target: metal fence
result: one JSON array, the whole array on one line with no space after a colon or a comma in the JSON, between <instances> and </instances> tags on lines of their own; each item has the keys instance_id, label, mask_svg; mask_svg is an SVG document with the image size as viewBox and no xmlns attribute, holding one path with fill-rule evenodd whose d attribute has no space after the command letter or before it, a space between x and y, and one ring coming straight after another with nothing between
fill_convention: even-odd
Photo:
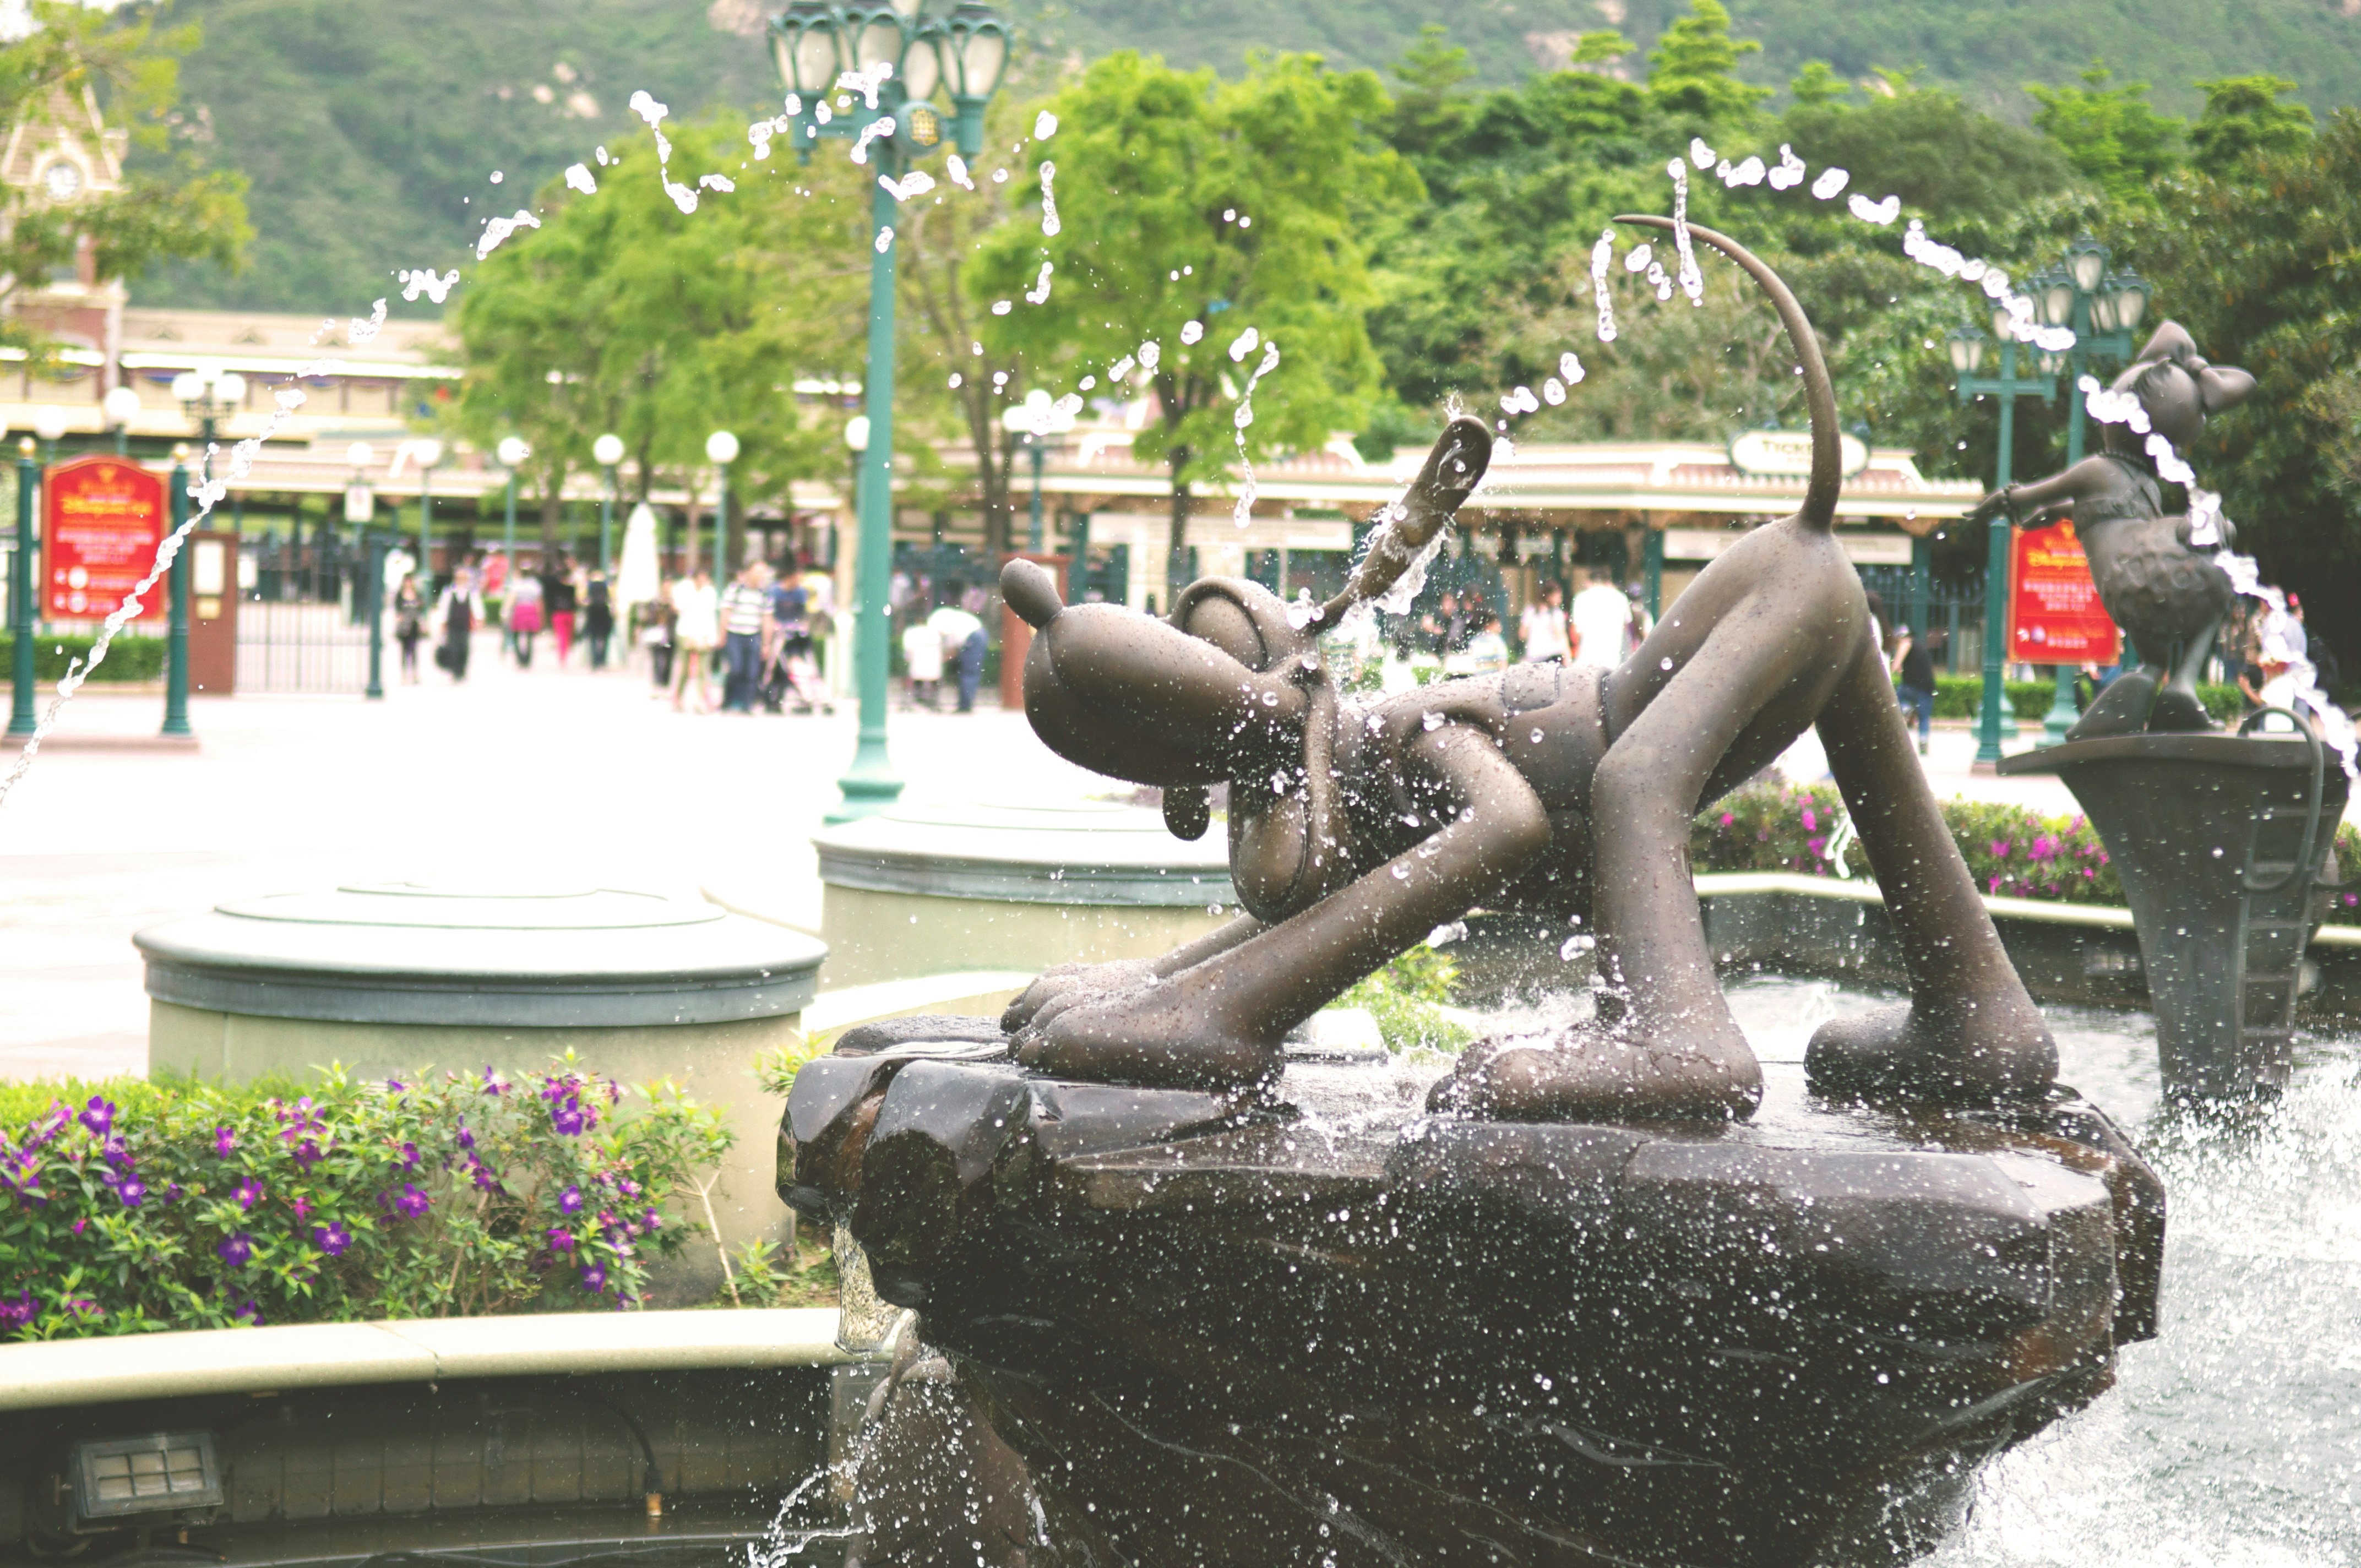
<instances>
[{"instance_id":1,"label":"metal fence","mask_svg":"<svg viewBox=\"0 0 2361 1568\"><path fill-rule=\"evenodd\" d=\"M336 603L275 601L248 596L238 605L236 690L241 693L303 693L358 695L365 689L368 673L369 630L366 623L355 624L345 608Z\"/></svg>"}]
</instances>

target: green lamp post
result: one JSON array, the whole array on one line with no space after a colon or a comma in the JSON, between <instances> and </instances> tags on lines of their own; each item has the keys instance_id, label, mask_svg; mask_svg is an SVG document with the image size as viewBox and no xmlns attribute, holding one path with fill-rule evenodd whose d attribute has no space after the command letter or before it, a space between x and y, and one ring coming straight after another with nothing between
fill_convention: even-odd
<instances>
[{"instance_id":1,"label":"green lamp post","mask_svg":"<svg viewBox=\"0 0 2361 1568\"><path fill-rule=\"evenodd\" d=\"M874 813L898 797L904 784L891 770L885 734L890 605L892 415L895 351L895 222L898 199L886 186L914 160L940 149L948 137L968 158L982 151L985 107L998 88L1009 49L1010 28L992 6L967 0L941 21L921 16L921 0L849 5L797 0L769 27L774 62L786 90L792 145L807 159L821 137L852 138L855 159L875 169L866 391L868 436L860 482L854 665L859 698L860 735L851 766L839 783L844 799L829 820L841 821ZM939 89L950 97L953 112L948 119L931 100Z\"/></svg>"},{"instance_id":2,"label":"green lamp post","mask_svg":"<svg viewBox=\"0 0 2361 1568\"><path fill-rule=\"evenodd\" d=\"M137 389L128 384L118 384L105 394L102 402L106 422L115 434L115 452L118 456L127 456L130 426L143 410L142 401Z\"/></svg>"},{"instance_id":3,"label":"green lamp post","mask_svg":"<svg viewBox=\"0 0 2361 1568\"><path fill-rule=\"evenodd\" d=\"M708 461L714 465L718 478L718 492L713 520L713 574L716 583L719 585L734 569L736 563L726 559L728 510L730 499L730 467L739 455L741 444L733 433L725 430L713 432L707 439L705 449ZM695 551L692 540L691 555L693 569Z\"/></svg>"},{"instance_id":4,"label":"green lamp post","mask_svg":"<svg viewBox=\"0 0 2361 1568\"><path fill-rule=\"evenodd\" d=\"M2085 455L2083 375L2101 360L2127 363L2136 350L2134 334L2147 311L2150 286L2134 272L2111 270L2109 248L2086 234L2068 247L2062 264L2036 276L2027 286L2044 326L2070 328L2075 341L2062 356L2050 356L2067 375L2067 464L2070 467ZM2078 716L2074 699L2074 666L2061 663L2056 667L2056 691L2039 744L2045 747L2061 742Z\"/></svg>"},{"instance_id":5,"label":"green lamp post","mask_svg":"<svg viewBox=\"0 0 2361 1568\"><path fill-rule=\"evenodd\" d=\"M10 737L30 737L38 728L34 687L36 679L33 606L36 590L33 565L36 540L34 496L38 478L35 441L28 436L20 442L16 465L17 515L16 545L12 559L9 600L12 643L12 715L7 732Z\"/></svg>"},{"instance_id":6,"label":"green lamp post","mask_svg":"<svg viewBox=\"0 0 2361 1568\"><path fill-rule=\"evenodd\" d=\"M419 520L419 553L416 571L423 592L432 592L433 583L431 547L432 517L431 483L432 474L444 456L443 444L438 439L425 438L415 443L412 448L420 464Z\"/></svg>"},{"instance_id":7,"label":"green lamp post","mask_svg":"<svg viewBox=\"0 0 2361 1568\"><path fill-rule=\"evenodd\" d=\"M522 438L512 434L502 439L496 444L495 456L506 472L504 508L503 552L511 571L514 570L517 493L519 471L531 454L531 447Z\"/></svg>"},{"instance_id":8,"label":"green lamp post","mask_svg":"<svg viewBox=\"0 0 2361 1568\"><path fill-rule=\"evenodd\" d=\"M1072 395L1054 400L1049 392L1038 389L1028 393L1025 400L1004 411L1003 422L1008 430L1022 436L1029 454L1032 482L1027 550L1038 554L1045 549L1045 532L1043 484L1046 457L1056 438L1071 432L1076 424L1081 400Z\"/></svg>"},{"instance_id":9,"label":"green lamp post","mask_svg":"<svg viewBox=\"0 0 2361 1568\"><path fill-rule=\"evenodd\" d=\"M1997 378L1978 376L1986 345L1984 334L1971 327L1951 332L1948 346L1958 395L1963 404L1982 394L2000 398L1996 488L2004 488L2012 480L2015 409L2017 397L2035 394L2047 402L2056 397L2055 375L2016 376L2018 344L2012 334L2015 324L2006 308L1995 308L1991 314L2001 349ZM2010 540L2014 530L2004 515L1989 523L1982 701L1975 771L1992 772L2000 761L2005 711L2004 674Z\"/></svg>"},{"instance_id":10,"label":"green lamp post","mask_svg":"<svg viewBox=\"0 0 2361 1568\"><path fill-rule=\"evenodd\" d=\"M204 361L173 378L172 396L199 425L203 448L199 463L199 478L210 482L219 422L244 406L247 389L244 377L214 361ZM184 549L176 555L170 569L166 712L161 732L169 737L192 734L188 716L188 628L190 553ZM185 446L175 446L170 519L175 533L186 520L189 499Z\"/></svg>"},{"instance_id":11,"label":"green lamp post","mask_svg":"<svg viewBox=\"0 0 2361 1568\"><path fill-rule=\"evenodd\" d=\"M625 455L625 444L620 437L612 433L604 433L593 442L592 455L604 474L605 488L601 498L598 564L602 572L611 571L611 532L614 506L618 493L617 469Z\"/></svg>"}]
</instances>

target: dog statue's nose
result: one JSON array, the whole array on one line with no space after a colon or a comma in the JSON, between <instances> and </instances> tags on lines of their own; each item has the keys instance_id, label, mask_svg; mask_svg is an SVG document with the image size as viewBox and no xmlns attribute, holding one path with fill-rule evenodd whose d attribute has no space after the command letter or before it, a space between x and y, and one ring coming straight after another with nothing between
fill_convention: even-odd
<instances>
[{"instance_id":1,"label":"dog statue's nose","mask_svg":"<svg viewBox=\"0 0 2361 1568\"><path fill-rule=\"evenodd\" d=\"M1004 602L1036 630L1042 629L1064 608L1052 575L1039 564L1020 558L1008 561L1000 578Z\"/></svg>"}]
</instances>

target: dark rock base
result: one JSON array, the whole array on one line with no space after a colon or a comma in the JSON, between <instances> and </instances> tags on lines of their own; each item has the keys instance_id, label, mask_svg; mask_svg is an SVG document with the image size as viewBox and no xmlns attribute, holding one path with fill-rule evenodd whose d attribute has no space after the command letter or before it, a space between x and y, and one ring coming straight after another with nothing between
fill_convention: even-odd
<instances>
[{"instance_id":1,"label":"dark rock base","mask_svg":"<svg viewBox=\"0 0 2361 1568\"><path fill-rule=\"evenodd\" d=\"M798 1207L851 1223L884 1297L918 1309L935 1409L985 1426L1022 1464L982 1465L955 1515L997 1520L987 1561L1017 1563L1847 1564L1906 1558L1928 1548L1955 1522L1979 1464L2108 1387L2117 1343L2153 1333L2164 1209L2158 1183L2102 1113L2067 1091L2027 1112L1917 1114L1826 1103L1777 1065L1757 1119L1717 1129L1466 1123L1416 1114L1413 1082L1385 1065L1292 1064L1274 1096L1243 1099L1046 1080L1005 1061L989 1028L922 1030L980 1036L960 1046L906 1039L812 1063L796 1081L784 1134L782 1189ZM893 1494L941 1492L917 1443L864 1480L871 1519L914 1518ZM871 1563L938 1561L908 1535Z\"/></svg>"}]
</instances>

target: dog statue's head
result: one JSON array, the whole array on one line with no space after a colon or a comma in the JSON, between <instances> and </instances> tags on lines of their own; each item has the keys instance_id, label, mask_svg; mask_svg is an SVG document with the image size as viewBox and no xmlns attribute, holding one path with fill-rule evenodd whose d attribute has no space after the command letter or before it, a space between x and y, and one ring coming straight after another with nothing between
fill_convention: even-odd
<instances>
[{"instance_id":1,"label":"dog statue's head","mask_svg":"<svg viewBox=\"0 0 2361 1568\"><path fill-rule=\"evenodd\" d=\"M2153 428L2185 454L2211 415L2235 406L2251 393L2256 384L2253 375L2237 367L2213 366L2200 355L2189 332L2175 321L2161 323L2131 366L2114 379L2111 390L2130 390L2139 400ZM2121 423L2106 426L2103 440L2109 452L2133 455L2144 451L2145 436Z\"/></svg>"},{"instance_id":2,"label":"dog statue's head","mask_svg":"<svg viewBox=\"0 0 2361 1568\"><path fill-rule=\"evenodd\" d=\"M1055 752L1096 773L1165 788L1167 822L1181 838L1197 838L1207 827L1205 786L1246 773L1300 763L1310 699L1304 676L1317 673L1315 646L1310 634L1290 625L1283 600L1254 582L1230 578L1202 578L1181 591L1168 620L1110 605L1064 605L1050 573L1033 562L1010 560L1002 576L1003 599L1035 631L1022 677L1027 717L1040 739Z\"/></svg>"}]
</instances>

